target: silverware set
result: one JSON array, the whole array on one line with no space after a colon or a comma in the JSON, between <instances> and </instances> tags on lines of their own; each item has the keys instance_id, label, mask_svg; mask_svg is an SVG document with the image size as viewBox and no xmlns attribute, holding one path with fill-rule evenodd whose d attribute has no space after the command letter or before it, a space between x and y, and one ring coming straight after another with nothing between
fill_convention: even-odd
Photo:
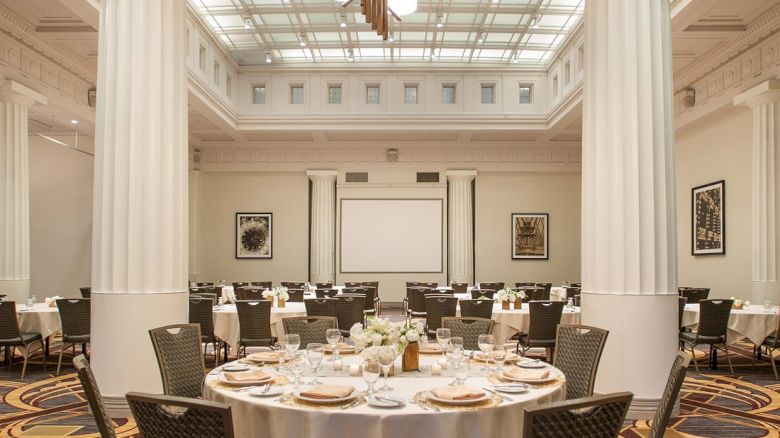
<instances>
[{"instance_id":1,"label":"silverware set","mask_svg":"<svg viewBox=\"0 0 780 438\"><path fill-rule=\"evenodd\" d=\"M501 398L502 401L506 401L509 402L513 401L513 399L504 395L499 393L496 391L486 388L481 388L484 390Z\"/></svg>"}]
</instances>

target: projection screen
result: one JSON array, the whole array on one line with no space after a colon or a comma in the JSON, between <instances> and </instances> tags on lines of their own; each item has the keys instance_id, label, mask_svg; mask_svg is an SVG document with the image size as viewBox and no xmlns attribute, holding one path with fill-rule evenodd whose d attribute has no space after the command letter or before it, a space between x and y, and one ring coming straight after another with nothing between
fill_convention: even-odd
<instances>
[{"instance_id":1,"label":"projection screen","mask_svg":"<svg viewBox=\"0 0 780 438\"><path fill-rule=\"evenodd\" d=\"M442 199L341 199L340 246L341 273L438 273L443 271L443 228L444 212Z\"/></svg>"}]
</instances>

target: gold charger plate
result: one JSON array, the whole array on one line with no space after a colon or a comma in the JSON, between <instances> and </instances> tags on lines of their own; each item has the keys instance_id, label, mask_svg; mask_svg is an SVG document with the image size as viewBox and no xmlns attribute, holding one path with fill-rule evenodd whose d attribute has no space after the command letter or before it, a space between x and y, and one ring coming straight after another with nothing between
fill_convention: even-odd
<instances>
[{"instance_id":1,"label":"gold charger plate","mask_svg":"<svg viewBox=\"0 0 780 438\"><path fill-rule=\"evenodd\" d=\"M441 410L464 411L475 411L495 407L499 405L502 401L502 397L493 393L489 399L477 403L466 405L452 405L431 400L427 396L428 390L416 393L413 397L413 402L424 406L433 406Z\"/></svg>"},{"instance_id":2,"label":"gold charger plate","mask_svg":"<svg viewBox=\"0 0 780 438\"><path fill-rule=\"evenodd\" d=\"M539 388L555 386L559 386L565 382L563 375L559 375L554 379L543 383L521 382L528 385ZM498 385L509 382L514 383L520 383L515 381L506 379L502 379L498 374L492 373L487 378L491 384Z\"/></svg>"},{"instance_id":3,"label":"gold charger plate","mask_svg":"<svg viewBox=\"0 0 780 438\"><path fill-rule=\"evenodd\" d=\"M352 407L360 406L367 403L365 392L361 391L357 396L358 397L340 403L326 404L321 404L311 403L297 398L293 396L287 398L280 401L281 404L288 406L317 410L331 410L340 409L344 406L357 401Z\"/></svg>"},{"instance_id":4,"label":"gold charger plate","mask_svg":"<svg viewBox=\"0 0 780 438\"><path fill-rule=\"evenodd\" d=\"M231 391L245 391L247 387L243 387L231 385L224 383L219 380L215 379L208 382L208 385L213 388ZM286 378L288 377L278 374L270 381L271 385L282 386L289 384L291 382ZM265 386L265 383L261 384Z\"/></svg>"}]
</instances>

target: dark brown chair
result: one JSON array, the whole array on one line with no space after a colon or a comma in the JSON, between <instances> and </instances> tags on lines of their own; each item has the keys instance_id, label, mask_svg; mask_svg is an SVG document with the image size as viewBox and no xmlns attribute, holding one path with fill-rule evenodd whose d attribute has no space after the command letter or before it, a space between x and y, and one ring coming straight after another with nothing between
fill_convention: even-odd
<instances>
[{"instance_id":1,"label":"dark brown chair","mask_svg":"<svg viewBox=\"0 0 780 438\"><path fill-rule=\"evenodd\" d=\"M365 315L370 316L376 316L378 309L378 300L376 287L368 286L363 285L362 288L366 297L364 305L364 311Z\"/></svg>"},{"instance_id":2,"label":"dark brown chair","mask_svg":"<svg viewBox=\"0 0 780 438\"><path fill-rule=\"evenodd\" d=\"M487 298L492 301L495 297L496 291L488 289L472 289L471 291L471 295L472 299L478 299L482 297Z\"/></svg>"},{"instance_id":3,"label":"dark brown chair","mask_svg":"<svg viewBox=\"0 0 780 438\"><path fill-rule=\"evenodd\" d=\"M81 287L79 288L82 298L91 298L91 287Z\"/></svg>"},{"instance_id":4,"label":"dark brown chair","mask_svg":"<svg viewBox=\"0 0 780 438\"><path fill-rule=\"evenodd\" d=\"M581 307L581 295L575 295L573 298L574 306L577 307Z\"/></svg>"},{"instance_id":5,"label":"dark brown chair","mask_svg":"<svg viewBox=\"0 0 780 438\"><path fill-rule=\"evenodd\" d=\"M207 350L208 344L212 344L214 352L215 368L219 363L219 352L222 342L214 333L213 314L213 303L211 299L196 298L190 297L189 304L189 323L194 324L198 324L200 328L201 341L204 345L203 351L204 361Z\"/></svg>"},{"instance_id":6,"label":"dark brown chair","mask_svg":"<svg viewBox=\"0 0 780 438\"><path fill-rule=\"evenodd\" d=\"M761 346L759 346L759 349L763 347L766 351L768 357L773 370L774 376L776 380L780 380L778 377L778 373L775 361L774 351L780 348L780 318L778 318L778 324L774 333L770 335L763 341ZM755 361L755 355L754 358Z\"/></svg>"},{"instance_id":7,"label":"dark brown chair","mask_svg":"<svg viewBox=\"0 0 780 438\"><path fill-rule=\"evenodd\" d=\"M496 291L503 289L504 289L504 282L480 282L479 285L479 289L484 289Z\"/></svg>"},{"instance_id":8,"label":"dark brown chair","mask_svg":"<svg viewBox=\"0 0 780 438\"><path fill-rule=\"evenodd\" d=\"M423 283L421 282L412 281L412 282L407 281L406 284L406 288L418 287L423 286Z\"/></svg>"},{"instance_id":9,"label":"dark brown chair","mask_svg":"<svg viewBox=\"0 0 780 438\"><path fill-rule=\"evenodd\" d=\"M699 371L698 366L698 362L695 358L695 346L705 344L711 346L711 353L716 355L719 348L725 351L731 373L733 376L733 369L726 340L727 340L728 323L733 304L733 300L701 300L699 303L699 322L695 332L691 332L685 331L680 333L680 339L684 346L686 345L690 346L694 364L697 374Z\"/></svg>"},{"instance_id":10,"label":"dark brown chair","mask_svg":"<svg viewBox=\"0 0 780 438\"><path fill-rule=\"evenodd\" d=\"M345 282L345 288L362 288L363 284L363 282Z\"/></svg>"},{"instance_id":11,"label":"dark brown chair","mask_svg":"<svg viewBox=\"0 0 780 438\"><path fill-rule=\"evenodd\" d=\"M326 330L337 328L337 317L317 316L303 316L301 317L290 317L282 319L284 330L286 334L298 334L300 337L300 348L305 349L308 344L313 343L319 343L327 345Z\"/></svg>"},{"instance_id":12,"label":"dark brown chair","mask_svg":"<svg viewBox=\"0 0 780 438\"><path fill-rule=\"evenodd\" d=\"M582 284L578 282L574 283L571 283L570 286L573 287L581 288L582 286Z\"/></svg>"},{"instance_id":13,"label":"dark brown chair","mask_svg":"<svg viewBox=\"0 0 780 438\"><path fill-rule=\"evenodd\" d=\"M214 282L197 282L195 283L196 287L212 287L214 286Z\"/></svg>"},{"instance_id":14,"label":"dark brown chair","mask_svg":"<svg viewBox=\"0 0 780 438\"><path fill-rule=\"evenodd\" d=\"M422 282L420 285L427 288L432 289L437 289L439 285L439 283L437 282Z\"/></svg>"},{"instance_id":15,"label":"dark brown chair","mask_svg":"<svg viewBox=\"0 0 780 438\"><path fill-rule=\"evenodd\" d=\"M359 323L363 324L364 320L364 304L366 299L365 295L359 294L341 294L337 296L337 309L338 327L344 337L349 337L351 328L354 324Z\"/></svg>"},{"instance_id":16,"label":"dark brown chair","mask_svg":"<svg viewBox=\"0 0 780 438\"><path fill-rule=\"evenodd\" d=\"M427 313L425 299L427 295L437 294L436 289L420 288L412 288L409 290L410 296L408 304L408 311L411 317L425 317Z\"/></svg>"},{"instance_id":17,"label":"dark brown chair","mask_svg":"<svg viewBox=\"0 0 780 438\"><path fill-rule=\"evenodd\" d=\"M305 285L305 282L281 282L281 286L290 289L303 289Z\"/></svg>"},{"instance_id":18,"label":"dark brown chair","mask_svg":"<svg viewBox=\"0 0 780 438\"><path fill-rule=\"evenodd\" d=\"M633 393L627 392L616 393L585 398L571 399L531 408L524 408L523 432L522 436L526 438L614 438L618 437L633 397Z\"/></svg>"},{"instance_id":19,"label":"dark brown chair","mask_svg":"<svg viewBox=\"0 0 780 438\"><path fill-rule=\"evenodd\" d=\"M0 347L11 348L9 356L9 370L13 361L15 351L15 347L24 347L24 360L21 378L24 379L29 356L34 351L32 346L38 342L38 349L44 350L44 342L40 333L25 333L21 332L18 322L16 310L16 303L13 301L0 301ZM43 368L45 371L46 359L46 354L43 354Z\"/></svg>"},{"instance_id":20,"label":"dark brown chair","mask_svg":"<svg viewBox=\"0 0 780 438\"><path fill-rule=\"evenodd\" d=\"M342 290L343 295L344 294L354 294L358 293L361 294L365 294L365 291L362 286L354 287L345 286Z\"/></svg>"},{"instance_id":21,"label":"dark brown chair","mask_svg":"<svg viewBox=\"0 0 780 438\"><path fill-rule=\"evenodd\" d=\"M566 295L566 299L572 299L573 301L574 296L582 294L581 293L581 288L577 287L566 287L565 289Z\"/></svg>"},{"instance_id":22,"label":"dark brown chair","mask_svg":"<svg viewBox=\"0 0 780 438\"><path fill-rule=\"evenodd\" d=\"M678 352L674 359L664 392L651 424L650 430L647 438L663 438L665 432L684 380L689 359L688 355L684 352Z\"/></svg>"},{"instance_id":23,"label":"dark brown chair","mask_svg":"<svg viewBox=\"0 0 780 438\"><path fill-rule=\"evenodd\" d=\"M259 301L244 301L238 300L236 304L240 330L239 347L238 355L240 356L242 350L246 356L246 347L270 347L277 343L277 339L272 335L270 319L272 302L267 300Z\"/></svg>"},{"instance_id":24,"label":"dark brown chair","mask_svg":"<svg viewBox=\"0 0 780 438\"><path fill-rule=\"evenodd\" d=\"M90 412L91 411L99 431L102 438L116 438L116 433L111 418L108 414L103 403L102 398L93 374L85 356L82 353L73 359L74 366L88 402Z\"/></svg>"},{"instance_id":25,"label":"dark brown chair","mask_svg":"<svg viewBox=\"0 0 780 438\"><path fill-rule=\"evenodd\" d=\"M522 288L531 287L535 287L537 283L533 282L516 282L515 285L516 288Z\"/></svg>"},{"instance_id":26,"label":"dark brown chair","mask_svg":"<svg viewBox=\"0 0 780 438\"><path fill-rule=\"evenodd\" d=\"M333 283L331 282L328 282L324 283L315 283L316 287L316 289L332 289L333 287Z\"/></svg>"},{"instance_id":27,"label":"dark brown chair","mask_svg":"<svg viewBox=\"0 0 780 438\"><path fill-rule=\"evenodd\" d=\"M164 394L185 397L197 398L202 396L202 386L205 375L204 359L200 352L201 344L200 326L196 324L177 324L151 329L149 333L156 356L161 375Z\"/></svg>"},{"instance_id":28,"label":"dark brown chair","mask_svg":"<svg viewBox=\"0 0 780 438\"><path fill-rule=\"evenodd\" d=\"M528 303L529 307L529 328L528 333L521 333L517 344L516 351L524 356L530 348L554 348L556 343L557 328L560 323L562 313L565 303L560 301L532 301Z\"/></svg>"},{"instance_id":29,"label":"dark brown chair","mask_svg":"<svg viewBox=\"0 0 780 438\"><path fill-rule=\"evenodd\" d=\"M450 285L455 293L467 293L468 289L468 283L462 282L452 282L451 285Z\"/></svg>"},{"instance_id":30,"label":"dark brown chair","mask_svg":"<svg viewBox=\"0 0 780 438\"><path fill-rule=\"evenodd\" d=\"M687 303L687 298L682 296L681 295L678 299L678 331L683 333L684 329L684 328L682 324L683 319L685 310L685 307Z\"/></svg>"},{"instance_id":31,"label":"dark brown chair","mask_svg":"<svg viewBox=\"0 0 780 438\"><path fill-rule=\"evenodd\" d=\"M521 300L525 303L532 301L549 301L549 293L544 288L533 286L535 287L528 287L520 288L521 291L525 293L526 297Z\"/></svg>"},{"instance_id":32,"label":"dark brown chair","mask_svg":"<svg viewBox=\"0 0 780 438\"><path fill-rule=\"evenodd\" d=\"M553 365L562 371L566 379L566 396L567 400L592 396L599 363L609 332L598 328L581 325L559 325L556 337L556 345L553 360Z\"/></svg>"},{"instance_id":33,"label":"dark brown chair","mask_svg":"<svg viewBox=\"0 0 780 438\"><path fill-rule=\"evenodd\" d=\"M688 304L696 304L703 300L708 299L710 288L684 288L679 291L680 296L686 297Z\"/></svg>"},{"instance_id":34,"label":"dark brown chair","mask_svg":"<svg viewBox=\"0 0 780 438\"><path fill-rule=\"evenodd\" d=\"M337 299L333 298L315 298L313 299L305 299L304 303L306 310L307 316L311 317L316 316L320 316L337 317Z\"/></svg>"},{"instance_id":35,"label":"dark brown chair","mask_svg":"<svg viewBox=\"0 0 780 438\"><path fill-rule=\"evenodd\" d=\"M545 289L548 297L549 297L550 292L552 287L552 283L536 283L536 286ZM550 299L548 298L547 298L548 300Z\"/></svg>"},{"instance_id":36,"label":"dark brown chair","mask_svg":"<svg viewBox=\"0 0 780 438\"><path fill-rule=\"evenodd\" d=\"M489 319L474 317L441 317L441 327L450 329L452 337L463 337L463 349L472 350L479 350L478 341L479 335L491 333L495 322Z\"/></svg>"},{"instance_id":37,"label":"dark brown chair","mask_svg":"<svg viewBox=\"0 0 780 438\"><path fill-rule=\"evenodd\" d=\"M494 302L492 300L484 299L474 299L470 300L459 300L460 311L461 317L475 317L488 319L492 319L492 314Z\"/></svg>"},{"instance_id":38,"label":"dark brown chair","mask_svg":"<svg viewBox=\"0 0 780 438\"><path fill-rule=\"evenodd\" d=\"M433 294L425 295L426 315L426 328L429 336L435 335L437 329L442 327L441 324L441 319L444 317L452 317L456 316L458 301L457 297L444 295Z\"/></svg>"},{"instance_id":39,"label":"dark brown chair","mask_svg":"<svg viewBox=\"0 0 780 438\"><path fill-rule=\"evenodd\" d=\"M251 282L250 285L252 287L260 288L265 290L273 288L272 287L272 281L259 281L257 282Z\"/></svg>"},{"instance_id":40,"label":"dark brown chair","mask_svg":"<svg viewBox=\"0 0 780 438\"><path fill-rule=\"evenodd\" d=\"M132 392L126 394L126 398L141 435L145 437L164 438L196 437L201 438L233 438L234 434L231 407L226 404L180 397Z\"/></svg>"},{"instance_id":41,"label":"dark brown chair","mask_svg":"<svg viewBox=\"0 0 780 438\"><path fill-rule=\"evenodd\" d=\"M331 298L335 297L338 293L338 289L321 289L319 288L315 290L315 294L317 298Z\"/></svg>"},{"instance_id":42,"label":"dark brown chair","mask_svg":"<svg viewBox=\"0 0 780 438\"><path fill-rule=\"evenodd\" d=\"M257 301L266 299L263 295L264 289L256 288L241 287L235 290L236 294L236 299L244 301Z\"/></svg>"},{"instance_id":43,"label":"dark brown chair","mask_svg":"<svg viewBox=\"0 0 780 438\"><path fill-rule=\"evenodd\" d=\"M232 285L234 289L234 291L237 291L238 288L247 287L249 287L250 286L248 282L233 282Z\"/></svg>"},{"instance_id":44,"label":"dark brown chair","mask_svg":"<svg viewBox=\"0 0 780 438\"><path fill-rule=\"evenodd\" d=\"M290 302L303 302L304 300L304 290L302 289L288 289L288 295L289 297L287 301Z\"/></svg>"},{"instance_id":45,"label":"dark brown chair","mask_svg":"<svg viewBox=\"0 0 780 438\"><path fill-rule=\"evenodd\" d=\"M57 305L62 328L62 347L60 350L56 375L60 372L63 354L68 345L72 346L73 350L73 356L76 357L75 348L76 344L80 344L82 349L82 354L86 354L86 344L90 342L90 322L91 320L90 299L80 298L82 299L59 299L55 301Z\"/></svg>"}]
</instances>

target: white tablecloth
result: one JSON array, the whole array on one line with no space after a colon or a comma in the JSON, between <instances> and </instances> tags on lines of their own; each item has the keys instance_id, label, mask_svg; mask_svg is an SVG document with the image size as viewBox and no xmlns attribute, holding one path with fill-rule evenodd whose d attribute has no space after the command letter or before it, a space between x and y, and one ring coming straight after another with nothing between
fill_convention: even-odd
<instances>
[{"instance_id":1,"label":"white tablecloth","mask_svg":"<svg viewBox=\"0 0 780 438\"><path fill-rule=\"evenodd\" d=\"M495 322L493 333L496 343L503 344L508 339L518 332L528 333L530 321L530 313L528 304L524 303L521 309L517 309L503 310L500 303L495 303L492 318ZM580 308L574 307L570 309L564 308L561 318L561 324L580 324Z\"/></svg>"},{"instance_id":2,"label":"white tablecloth","mask_svg":"<svg viewBox=\"0 0 780 438\"><path fill-rule=\"evenodd\" d=\"M227 343L233 350L237 349L240 338L240 327L237 312L235 305L231 304L222 306L222 308L214 311L213 317L214 323L214 331L215 335ZM272 307L271 314L271 327L272 335L280 339L284 334L282 318L300 316L306 316L305 306L303 302L288 302L284 308Z\"/></svg>"},{"instance_id":3,"label":"white tablecloth","mask_svg":"<svg viewBox=\"0 0 780 438\"><path fill-rule=\"evenodd\" d=\"M61 322L57 307L50 307L45 303L38 303L34 305L32 310L29 310L25 304L16 304L18 322L22 333L40 333L44 339L62 330Z\"/></svg>"},{"instance_id":4,"label":"white tablecloth","mask_svg":"<svg viewBox=\"0 0 780 438\"><path fill-rule=\"evenodd\" d=\"M550 293L550 299L553 301L567 301L567 297L566 288L562 287L552 287Z\"/></svg>"},{"instance_id":5,"label":"white tablecloth","mask_svg":"<svg viewBox=\"0 0 780 438\"><path fill-rule=\"evenodd\" d=\"M243 391L234 391L220 387L210 386L208 382L218 379L217 375L209 374L204 391L204 399L231 404L236 437L303 437L316 438L354 436L373 438L439 437L456 438L492 437L511 438L522 436L523 409L562 400L565 396L565 383L549 386L534 388L523 394L506 394L513 399L494 407L474 411L456 410L427 411L412 403L400 409L374 408L364 404L348 409L314 409L285 405L277 401L277 397L261 398L252 396ZM429 375L430 366L439 356L420 355L422 372L403 373L390 379L390 386L395 389L390 394L401 396L408 401L417 392L447 385L453 377L433 377ZM341 372L337 377L328 372L331 365L324 361L325 369L320 375L332 375L319 378L323 383L353 385L359 390L364 390L366 385L361 377L347 377L347 372ZM471 375L466 382L468 386L476 388L488 387L489 381L479 370L481 365L471 364ZM361 363L361 357L354 355L344 356L346 370L350 363ZM292 385L287 385L285 392L292 392ZM396 365L396 371L400 370L400 357ZM304 377L303 382L311 381L310 377ZM375 386L383 384L382 377ZM307 371L306 376L312 375Z\"/></svg>"},{"instance_id":6,"label":"white tablecloth","mask_svg":"<svg viewBox=\"0 0 780 438\"><path fill-rule=\"evenodd\" d=\"M760 305L752 305L740 310L732 309L731 312L728 325L727 342L730 345L746 338L755 344L760 345L766 337L776 331L778 323L778 307L774 307L771 311L766 310ZM683 326L691 328L693 331L698 326L699 312L699 304L690 304L685 306L685 311L683 315Z\"/></svg>"}]
</instances>

